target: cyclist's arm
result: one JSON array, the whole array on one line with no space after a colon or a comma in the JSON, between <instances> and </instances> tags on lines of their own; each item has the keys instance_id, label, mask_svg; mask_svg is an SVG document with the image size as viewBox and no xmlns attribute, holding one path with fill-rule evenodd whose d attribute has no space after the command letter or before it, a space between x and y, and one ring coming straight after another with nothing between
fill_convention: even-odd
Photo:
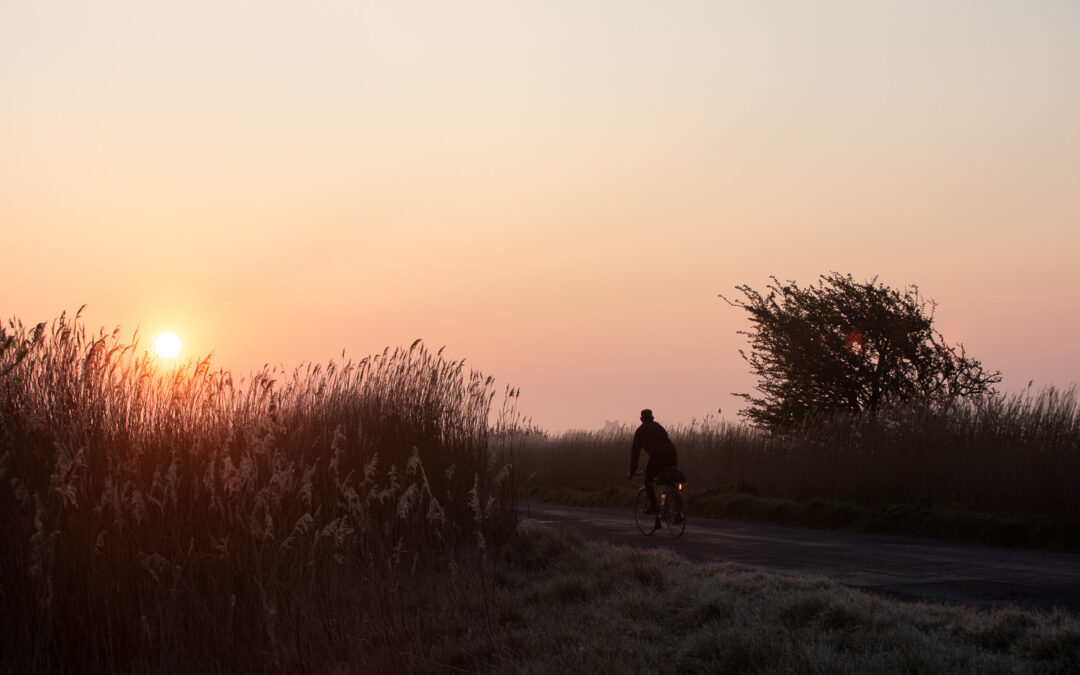
<instances>
[{"instance_id":1,"label":"cyclist's arm","mask_svg":"<svg viewBox=\"0 0 1080 675\"><path fill-rule=\"evenodd\" d=\"M638 464L639 464L640 452L643 446L643 435L640 428L635 432L631 452L631 462L628 474L633 475L637 470Z\"/></svg>"}]
</instances>

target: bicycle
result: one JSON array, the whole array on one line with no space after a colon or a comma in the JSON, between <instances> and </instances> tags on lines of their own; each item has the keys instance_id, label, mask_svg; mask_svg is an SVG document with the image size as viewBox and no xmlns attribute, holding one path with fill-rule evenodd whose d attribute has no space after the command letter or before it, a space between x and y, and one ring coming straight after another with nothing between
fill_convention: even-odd
<instances>
[{"instance_id":1,"label":"bicycle","mask_svg":"<svg viewBox=\"0 0 1080 675\"><path fill-rule=\"evenodd\" d=\"M686 528L686 505L682 490L683 486L682 473L676 469L670 471L666 469L661 471L654 483L657 496L659 511L655 514L647 514L650 503L644 483L634 485L639 488L635 503L635 521L638 528L644 535L650 536L658 530L663 534L673 538L681 537ZM643 475L642 470L632 475Z\"/></svg>"}]
</instances>

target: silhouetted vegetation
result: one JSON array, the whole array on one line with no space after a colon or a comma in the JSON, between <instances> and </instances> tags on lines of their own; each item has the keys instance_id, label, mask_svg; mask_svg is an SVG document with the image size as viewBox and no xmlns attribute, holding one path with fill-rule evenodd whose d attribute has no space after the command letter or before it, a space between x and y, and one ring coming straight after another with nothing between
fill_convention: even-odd
<instances>
[{"instance_id":1,"label":"silhouetted vegetation","mask_svg":"<svg viewBox=\"0 0 1080 675\"><path fill-rule=\"evenodd\" d=\"M750 354L740 351L758 378L757 388L761 395L740 394L750 405L740 413L757 426L775 431L788 431L802 424L810 415L822 416L837 412L875 414L880 408L914 401L926 406L947 407L958 399L986 395L1000 379L1000 373L986 371L978 361L968 356L962 345L948 346L933 325L934 303L921 297L915 285L898 292L875 281L857 282L849 275L834 274L821 276L816 286L801 288L793 281L782 283L774 277L765 295L746 285L736 287L746 298L727 302L748 312L753 328L743 332L750 341Z\"/></svg>"},{"instance_id":2,"label":"silhouetted vegetation","mask_svg":"<svg viewBox=\"0 0 1080 675\"><path fill-rule=\"evenodd\" d=\"M492 381L418 345L347 363L260 372L244 383L200 360L166 368L114 334L89 337L80 324L63 318L29 331L13 320L0 333L0 667L4 672L301 672L597 670L802 670L840 672L1067 672L1079 662L1080 628L1071 616L1007 610L988 611L894 603L830 584L727 565L696 566L671 556L593 544L528 523L516 528L513 476L506 459L518 435L511 391L491 428ZM887 409L875 418L807 420L799 433L777 438L743 425L708 421L673 431L693 481L733 481L740 492L815 492L871 494L913 447L959 443L959 456L978 452L984 479L962 487L963 495L1030 502L1038 484L1049 503L1077 505L1065 479L1076 474L1078 416L1075 391L968 402L947 410ZM629 448L630 428L614 428L598 434L534 435L523 455L534 480L585 486L619 481ZM910 472L895 493L958 494L950 481L958 461L928 452L913 458L945 473L938 481ZM997 490L1019 451L1030 471L1013 471L1012 489ZM1054 466L1062 483L1047 482L1046 462ZM840 477L822 481L824 467L839 467Z\"/></svg>"},{"instance_id":3,"label":"silhouetted vegetation","mask_svg":"<svg viewBox=\"0 0 1080 675\"><path fill-rule=\"evenodd\" d=\"M112 334L89 336L78 322L63 318L30 331L14 320L0 334L0 659L0 672L86 672L307 671L403 669L417 620L400 601L401 588L423 573L445 574L449 566L481 561L487 544L507 537L516 518L510 471L488 428L493 381L417 344L345 364L309 365L290 372L266 369L244 382L202 360L168 368Z\"/></svg>"},{"instance_id":4,"label":"silhouetted vegetation","mask_svg":"<svg viewBox=\"0 0 1080 675\"><path fill-rule=\"evenodd\" d=\"M816 501L848 502L861 506L915 505L929 510L952 509L993 513L993 520L1011 521L1020 514L1061 517L1060 525L1047 524L1044 532L1027 532L1032 538L1002 534L997 542L1072 548L1080 542L1076 519L1080 516L1080 492L1075 489L1075 476L1080 475L1080 404L1075 387L1064 391L1052 387L1008 396L994 395L962 400L947 408L911 404L885 407L874 417L850 413L808 418L787 434L777 435L743 424L710 419L670 430L686 474L692 514L698 491L713 489L734 499L771 498L810 503ZM518 472L527 485L597 492L626 487L623 473L629 454L633 429L625 427L592 432L577 431L549 437L535 436L517 451ZM988 525L976 519L970 523L971 538ZM941 527L942 535L960 528ZM764 507L754 511L765 516Z\"/></svg>"}]
</instances>

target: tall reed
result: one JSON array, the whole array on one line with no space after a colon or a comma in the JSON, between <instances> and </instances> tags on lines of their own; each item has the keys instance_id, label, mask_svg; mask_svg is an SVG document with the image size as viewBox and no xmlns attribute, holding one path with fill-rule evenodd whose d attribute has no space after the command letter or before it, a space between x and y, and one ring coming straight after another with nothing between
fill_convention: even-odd
<instances>
[{"instance_id":1,"label":"tall reed","mask_svg":"<svg viewBox=\"0 0 1080 675\"><path fill-rule=\"evenodd\" d=\"M392 664L409 641L408 618L395 604L395 591L418 569L445 561L447 553L508 532L516 516L505 451L488 433L494 381L417 343L352 362L304 365L291 371L266 368L243 381L203 359L168 367L112 333L88 334L76 315L28 329L14 319L0 332L0 554L0 670L224 671L318 671L359 662Z\"/></svg>"},{"instance_id":2,"label":"tall reed","mask_svg":"<svg viewBox=\"0 0 1080 675\"><path fill-rule=\"evenodd\" d=\"M941 409L928 406L901 406L882 411L876 417L847 415L812 418L791 434L772 436L746 425L711 419L670 430L691 487L719 487L735 485L776 497L854 501L866 504L927 502L959 505L989 510L1080 515L1080 494L1074 480L1080 473L1080 403L1076 386L1063 390L1052 387L1006 396L991 396ZM576 431L550 437L536 438L518 453L518 473L531 484L592 490L625 485L633 428L627 426L591 432Z\"/></svg>"}]
</instances>

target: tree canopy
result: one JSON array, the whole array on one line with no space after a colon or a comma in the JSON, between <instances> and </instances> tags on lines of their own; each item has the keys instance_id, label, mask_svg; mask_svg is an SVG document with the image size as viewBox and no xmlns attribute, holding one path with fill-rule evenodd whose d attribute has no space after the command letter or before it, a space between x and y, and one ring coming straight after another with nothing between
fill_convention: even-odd
<instances>
[{"instance_id":1,"label":"tree canopy","mask_svg":"<svg viewBox=\"0 0 1080 675\"><path fill-rule=\"evenodd\" d=\"M852 276L835 273L820 276L815 286L799 287L793 280L782 283L774 276L764 294L746 285L735 287L744 297L733 300L721 295L725 301L748 312L752 328L740 332L748 337L750 351L739 350L758 378L757 395L740 393L750 406L739 413L756 425L776 431L795 427L812 413L843 411L875 413L886 404L914 401L946 406L955 399L989 393L1000 380L1000 372L985 370L980 362L968 356L963 345L949 346L934 325L935 302L923 298L914 284L897 291L876 281L858 282Z\"/></svg>"}]
</instances>

